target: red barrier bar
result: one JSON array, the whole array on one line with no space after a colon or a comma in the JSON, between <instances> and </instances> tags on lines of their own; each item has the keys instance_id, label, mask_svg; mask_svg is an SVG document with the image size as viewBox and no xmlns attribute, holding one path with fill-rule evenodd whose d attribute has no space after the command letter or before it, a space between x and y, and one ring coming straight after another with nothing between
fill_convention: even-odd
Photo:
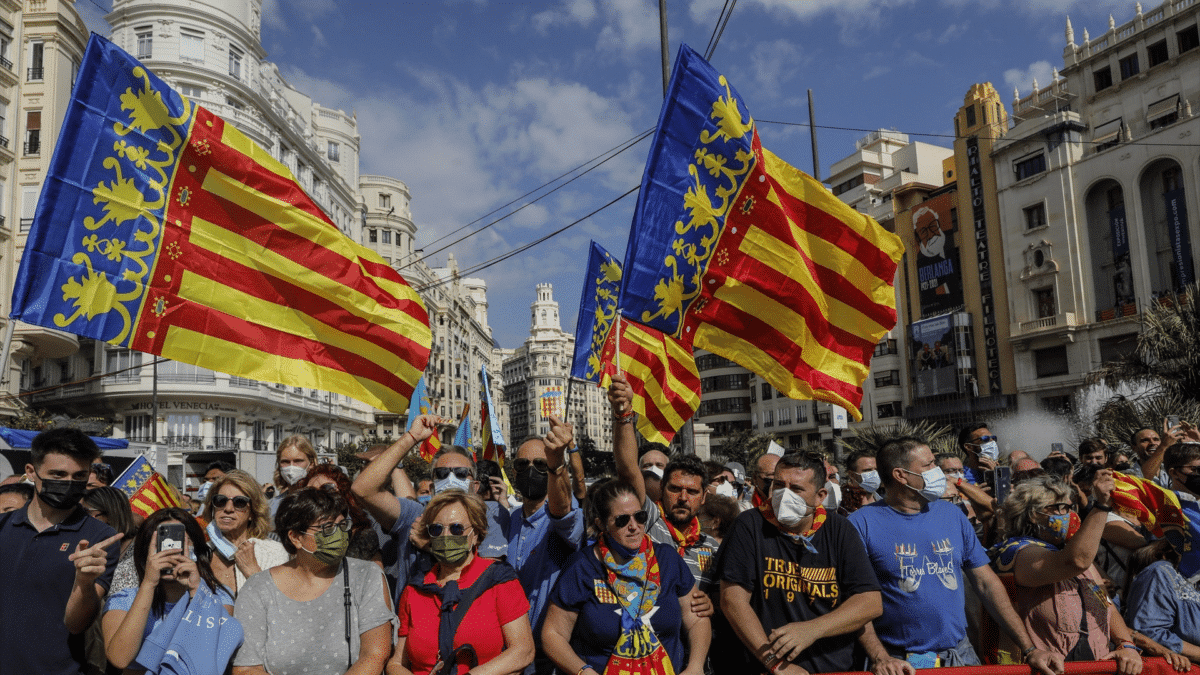
<instances>
[{"instance_id":1,"label":"red barrier bar","mask_svg":"<svg viewBox=\"0 0 1200 675\"><path fill-rule=\"evenodd\" d=\"M942 668L916 670L917 675L1037 675L1036 671L1025 665L993 665L987 666L946 667ZM1109 675L1117 672L1116 661L1070 662L1065 664L1065 675ZM1141 675L1179 675L1162 657L1143 658L1143 667ZM873 675L869 672L828 673L822 675Z\"/></svg>"}]
</instances>

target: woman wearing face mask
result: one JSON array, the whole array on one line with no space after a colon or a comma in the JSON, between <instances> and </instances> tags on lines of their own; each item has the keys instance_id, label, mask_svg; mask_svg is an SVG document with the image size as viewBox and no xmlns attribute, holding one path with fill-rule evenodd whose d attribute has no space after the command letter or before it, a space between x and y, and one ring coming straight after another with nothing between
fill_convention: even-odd
<instances>
[{"instance_id":1,"label":"woman wearing face mask","mask_svg":"<svg viewBox=\"0 0 1200 675\"><path fill-rule=\"evenodd\" d=\"M219 581L232 591L235 597L248 578L261 571L285 563L289 556L281 543L266 538L271 529L267 500L253 477L241 470L232 470L214 481L206 496L203 511L209 519L207 534L216 553L213 557L212 567Z\"/></svg>"},{"instance_id":2,"label":"woman wearing face mask","mask_svg":"<svg viewBox=\"0 0 1200 675\"><path fill-rule=\"evenodd\" d=\"M299 434L286 437L280 444L277 450L277 458L274 484L279 487L276 496L271 498L269 512L273 520L280 502L284 496L297 490L297 485L306 474L309 468L317 463L316 452L307 438Z\"/></svg>"},{"instance_id":3,"label":"woman wearing face mask","mask_svg":"<svg viewBox=\"0 0 1200 675\"><path fill-rule=\"evenodd\" d=\"M351 673L355 674L380 673L391 651L392 612L387 600L387 584L380 569L369 562L345 558L352 522L346 518L347 503L338 493L309 487L289 495L281 502L276 519L276 531L286 550L295 556L288 562L248 579L238 595L235 614L246 629L245 642L234 658L234 675L285 675Z\"/></svg>"},{"instance_id":4,"label":"woman wearing face mask","mask_svg":"<svg viewBox=\"0 0 1200 675\"><path fill-rule=\"evenodd\" d=\"M1101 578L1092 563L1098 552L1108 512L1112 509L1113 476L1110 470L1104 470L1097 474L1093 487L1094 509L1081 521L1075 509L1073 487L1047 474L1018 485L1003 504L1000 514L1000 544L991 551L992 564L998 574L1012 577L1014 607L1023 619L1027 633L1036 647L1060 654L1068 661L1115 660L1121 675L1136 675L1142 668L1140 652L1134 644L1131 633L1118 612L1101 589ZM1000 653L1010 652L1002 643Z\"/></svg>"},{"instance_id":5,"label":"woman wearing face mask","mask_svg":"<svg viewBox=\"0 0 1200 675\"><path fill-rule=\"evenodd\" d=\"M478 675L520 672L533 661L534 653L532 633L528 617L529 603L513 569L505 563L478 556L478 546L488 529L485 505L478 495L455 491L442 491L431 499L418 524L429 536L429 549L436 563L422 579L414 579L401 595L398 605L399 639L395 653L387 667L388 675L462 674L469 671ZM458 611L443 613L442 605L456 602ZM445 669L436 669L439 663L445 664Z\"/></svg>"},{"instance_id":6,"label":"woman wearing face mask","mask_svg":"<svg viewBox=\"0 0 1200 675\"><path fill-rule=\"evenodd\" d=\"M227 590L216 579L210 566L211 552L198 521L187 511L177 508L167 508L154 513L141 525L133 545L134 557L139 583L137 587L121 590L109 596L105 603L102 621L106 656L112 664L129 672L142 672L143 666L157 668L159 664L139 664L135 662L145 640L186 593L194 597L202 583L224 604L226 611L232 613L233 601ZM185 534L181 549L158 550L158 526L167 524L182 524Z\"/></svg>"},{"instance_id":7,"label":"woman wearing face mask","mask_svg":"<svg viewBox=\"0 0 1200 675\"><path fill-rule=\"evenodd\" d=\"M648 516L632 487L615 479L594 487L592 492L596 529L601 533L595 544L584 548L569 561L552 592L542 634L544 650L561 672L582 674L624 671L651 674L676 672L688 675L701 674L712 634L709 620L693 614L689 597L695 583L694 577L673 546L652 543L644 533Z\"/></svg>"},{"instance_id":8,"label":"woman wearing face mask","mask_svg":"<svg viewBox=\"0 0 1200 675\"><path fill-rule=\"evenodd\" d=\"M360 507L357 499L351 489L351 482L344 472L336 465L325 463L310 467L306 476L298 484L301 488L310 487L334 491L348 502L348 517L355 523L350 532L350 543L347 552L348 557L380 563L382 559L379 536L373 526L369 516Z\"/></svg>"}]
</instances>

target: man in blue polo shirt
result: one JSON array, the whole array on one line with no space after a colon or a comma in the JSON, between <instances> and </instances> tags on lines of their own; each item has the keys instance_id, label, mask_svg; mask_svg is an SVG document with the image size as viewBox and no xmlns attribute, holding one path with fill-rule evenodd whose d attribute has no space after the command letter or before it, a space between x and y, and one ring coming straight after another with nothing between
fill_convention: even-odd
<instances>
[{"instance_id":1,"label":"man in blue polo shirt","mask_svg":"<svg viewBox=\"0 0 1200 675\"><path fill-rule=\"evenodd\" d=\"M86 489L90 467L102 454L94 442L78 429L54 429L35 436L31 448L31 463L26 465L26 476L34 481L35 497L23 508L0 515L0 584L4 584L0 596L0 646L4 672L56 675L76 675L86 668L82 635L98 613L119 556L119 547L113 544L121 538L111 527L90 516L78 505Z\"/></svg>"}]
</instances>

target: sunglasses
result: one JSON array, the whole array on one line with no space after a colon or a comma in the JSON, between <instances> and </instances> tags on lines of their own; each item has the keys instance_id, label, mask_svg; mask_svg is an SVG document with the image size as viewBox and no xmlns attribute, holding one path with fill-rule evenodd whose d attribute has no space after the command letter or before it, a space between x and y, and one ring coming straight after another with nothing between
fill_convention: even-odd
<instances>
[{"instance_id":1,"label":"sunglasses","mask_svg":"<svg viewBox=\"0 0 1200 675\"><path fill-rule=\"evenodd\" d=\"M625 528L629 523L631 518L636 521L639 525L645 525L648 520L648 512L645 510L641 510L631 514L624 514L614 517L613 523L616 528Z\"/></svg>"},{"instance_id":2,"label":"sunglasses","mask_svg":"<svg viewBox=\"0 0 1200 675\"><path fill-rule=\"evenodd\" d=\"M249 506L251 502L250 498L243 496L230 497L225 495L215 495L212 500L213 506L217 509L222 509L232 500L235 510L246 510Z\"/></svg>"},{"instance_id":3,"label":"sunglasses","mask_svg":"<svg viewBox=\"0 0 1200 675\"><path fill-rule=\"evenodd\" d=\"M326 536L332 536L338 529L346 533L352 528L353 522L350 518L346 518L339 522L330 522L319 525L312 526L307 530L316 530Z\"/></svg>"},{"instance_id":4,"label":"sunglasses","mask_svg":"<svg viewBox=\"0 0 1200 675\"><path fill-rule=\"evenodd\" d=\"M531 464L538 473L547 474L549 471L547 461L541 458L530 460L526 458L518 458L513 461L514 470L518 472L522 472L528 469Z\"/></svg>"},{"instance_id":5,"label":"sunglasses","mask_svg":"<svg viewBox=\"0 0 1200 675\"><path fill-rule=\"evenodd\" d=\"M431 523L426 526L427 533L431 537L439 537L443 535L448 528L450 535L456 536L462 536L467 530L471 529L469 525L465 525L461 523L452 523L447 526L439 523Z\"/></svg>"},{"instance_id":6,"label":"sunglasses","mask_svg":"<svg viewBox=\"0 0 1200 675\"><path fill-rule=\"evenodd\" d=\"M973 441L973 444L977 445L991 441L997 441L999 440L998 436L994 435L985 435L981 436Z\"/></svg>"},{"instance_id":7,"label":"sunglasses","mask_svg":"<svg viewBox=\"0 0 1200 675\"><path fill-rule=\"evenodd\" d=\"M432 474L436 480L443 480L449 477L452 473L457 478L461 480L468 480L473 477L473 473L471 469L467 467L456 467L452 468L444 467L440 467L432 469Z\"/></svg>"},{"instance_id":8,"label":"sunglasses","mask_svg":"<svg viewBox=\"0 0 1200 675\"><path fill-rule=\"evenodd\" d=\"M1043 508L1043 513L1050 515L1065 515L1075 510L1075 505L1068 503L1055 503L1047 506Z\"/></svg>"}]
</instances>

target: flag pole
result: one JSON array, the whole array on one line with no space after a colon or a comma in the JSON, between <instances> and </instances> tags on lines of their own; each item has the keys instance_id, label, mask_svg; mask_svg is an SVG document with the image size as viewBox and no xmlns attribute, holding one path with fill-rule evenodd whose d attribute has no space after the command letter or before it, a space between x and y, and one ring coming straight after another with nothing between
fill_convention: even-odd
<instances>
[{"instance_id":1,"label":"flag pole","mask_svg":"<svg viewBox=\"0 0 1200 675\"><path fill-rule=\"evenodd\" d=\"M621 348L621 325L620 325L622 316L619 307L616 316L614 325L615 335L615 345L614 364L617 370L618 374L623 374L620 362Z\"/></svg>"}]
</instances>

